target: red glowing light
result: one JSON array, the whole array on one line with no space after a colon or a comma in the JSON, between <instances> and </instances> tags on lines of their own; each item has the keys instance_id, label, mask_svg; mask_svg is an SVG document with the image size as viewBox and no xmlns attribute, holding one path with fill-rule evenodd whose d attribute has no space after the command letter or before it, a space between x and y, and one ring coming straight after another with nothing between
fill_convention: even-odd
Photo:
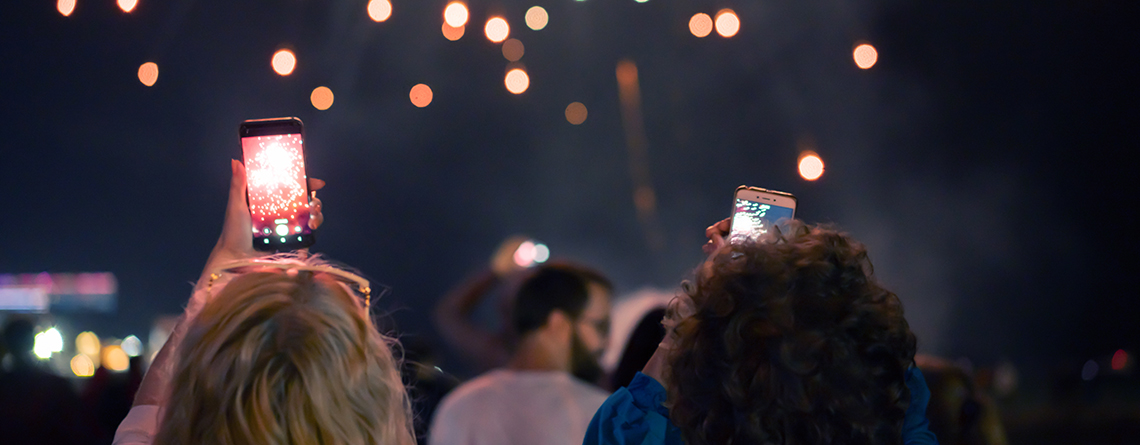
<instances>
[{"instance_id":1,"label":"red glowing light","mask_svg":"<svg viewBox=\"0 0 1140 445\"><path fill-rule=\"evenodd\" d=\"M1111 365L1112 369L1117 371L1122 370L1126 367L1128 359L1128 354L1122 349L1116 351L1112 358Z\"/></svg>"}]
</instances>

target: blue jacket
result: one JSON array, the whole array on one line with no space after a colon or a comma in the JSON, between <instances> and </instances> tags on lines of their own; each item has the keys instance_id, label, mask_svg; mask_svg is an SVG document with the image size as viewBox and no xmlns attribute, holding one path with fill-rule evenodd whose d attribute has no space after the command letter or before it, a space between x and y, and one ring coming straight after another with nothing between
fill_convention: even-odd
<instances>
[{"instance_id":1,"label":"blue jacket","mask_svg":"<svg viewBox=\"0 0 1140 445\"><path fill-rule=\"evenodd\" d=\"M668 411L663 405L667 397L666 390L654 379L638 372L627 388L621 388L610 396L595 414L587 430L584 445L684 445L680 430L670 421ZM931 394L922 374L917 367L911 366L906 373L906 382L911 394L911 402L905 415L903 430L903 445L938 445L937 438L929 431L926 410Z\"/></svg>"}]
</instances>

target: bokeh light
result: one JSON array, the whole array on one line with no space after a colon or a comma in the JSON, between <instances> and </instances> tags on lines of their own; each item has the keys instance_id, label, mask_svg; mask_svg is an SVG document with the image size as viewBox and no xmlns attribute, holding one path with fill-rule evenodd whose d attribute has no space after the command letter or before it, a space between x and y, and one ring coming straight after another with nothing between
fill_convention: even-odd
<instances>
[{"instance_id":1,"label":"bokeh light","mask_svg":"<svg viewBox=\"0 0 1140 445\"><path fill-rule=\"evenodd\" d=\"M1082 368L1081 374L1081 378L1085 381L1091 381L1096 377L1099 372L1099 365L1093 360L1088 360Z\"/></svg>"},{"instance_id":2,"label":"bokeh light","mask_svg":"<svg viewBox=\"0 0 1140 445\"><path fill-rule=\"evenodd\" d=\"M529 28L536 31L541 30L547 26L549 18L547 11L540 6L533 6L526 11L525 18L525 22Z\"/></svg>"},{"instance_id":3,"label":"bokeh light","mask_svg":"<svg viewBox=\"0 0 1140 445\"><path fill-rule=\"evenodd\" d=\"M723 9L716 14L715 25L717 33L723 37L729 38L737 34L740 28L740 22L738 16L730 9Z\"/></svg>"},{"instance_id":4,"label":"bokeh light","mask_svg":"<svg viewBox=\"0 0 1140 445\"><path fill-rule=\"evenodd\" d=\"M798 164L799 173L805 180L813 181L821 177L824 171L824 166L823 162L819 156L813 152L808 151L801 154Z\"/></svg>"},{"instance_id":5,"label":"bokeh light","mask_svg":"<svg viewBox=\"0 0 1140 445\"><path fill-rule=\"evenodd\" d=\"M63 340L61 334L56 328L52 327L45 331L35 334L34 341L33 351L38 358L45 359L50 358L53 353L58 352L62 352L63 348Z\"/></svg>"},{"instance_id":6,"label":"bokeh light","mask_svg":"<svg viewBox=\"0 0 1140 445\"><path fill-rule=\"evenodd\" d=\"M101 347L100 341L97 335L89 330L78 335L76 339L76 348L79 353L90 355L97 355L100 353Z\"/></svg>"},{"instance_id":7,"label":"bokeh light","mask_svg":"<svg viewBox=\"0 0 1140 445\"><path fill-rule=\"evenodd\" d=\"M513 259L516 265L524 268L532 266L536 260L536 255L537 251L535 243L533 241L527 240L520 244L513 255Z\"/></svg>"},{"instance_id":8,"label":"bokeh light","mask_svg":"<svg viewBox=\"0 0 1140 445\"><path fill-rule=\"evenodd\" d=\"M461 2L451 2L445 7L444 14L444 18L445 22L452 27L461 27L466 24L469 16L467 7Z\"/></svg>"},{"instance_id":9,"label":"bokeh light","mask_svg":"<svg viewBox=\"0 0 1140 445\"><path fill-rule=\"evenodd\" d=\"M713 31L713 23L712 18L707 14L703 13L699 13L692 16L689 22L689 30L695 37L702 38L707 36Z\"/></svg>"},{"instance_id":10,"label":"bokeh light","mask_svg":"<svg viewBox=\"0 0 1140 445\"><path fill-rule=\"evenodd\" d=\"M120 346L129 357L136 357L142 354L142 342L137 336L129 335L122 342Z\"/></svg>"},{"instance_id":11,"label":"bokeh light","mask_svg":"<svg viewBox=\"0 0 1140 445\"><path fill-rule=\"evenodd\" d=\"M445 22L442 26L442 32L445 38L452 41L457 41L463 36L465 32L465 26L456 27L452 27Z\"/></svg>"},{"instance_id":12,"label":"bokeh light","mask_svg":"<svg viewBox=\"0 0 1140 445\"><path fill-rule=\"evenodd\" d=\"M535 243L535 254L534 259L535 263L543 263L547 261L550 257L550 251L548 247L544 244L540 243Z\"/></svg>"},{"instance_id":13,"label":"bokeh light","mask_svg":"<svg viewBox=\"0 0 1140 445\"><path fill-rule=\"evenodd\" d=\"M418 84L413 86L409 95L411 102L417 107L422 108L427 106L432 102L433 94L431 88L424 84Z\"/></svg>"},{"instance_id":14,"label":"bokeh light","mask_svg":"<svg viewBox=\"0 0 1140 445\"><path fill-rule=\"evenodd\" d=\"M129 357L120 345L111 345L103 348L102 353L102 366L110 370L118 372L125 371L129 368Z\"/></svg>"},{"instance_id":15,"label":"bokeh light","mask_svg":"<svg viewBox=\"0 0 1140 445\"><path fill-rule=\"evenodd\" d=\"M118 0L117 3L121 10L125 12L129 13L137 6L138 0Z\"/></svg>"},{"instance_id":16,"label":"bokeh light","mask_svg":"<svg viewBox=\"0 0 1140 445\"><path fill-rule=\"evenodd\" d=\"M526 72L520 68L510 69L506 75L504 81L507 90L514 94L520 94L526 91L529 86L529 78Z\"/></svg>"},{"instance_id":17,"label":"bokeh light","mask_svg":"<svg viewBox=\"0 0 1140 445\"><path fill-rule=\"evenodd\" d=\"M505 19L498 17L493 17L487 21L485 27L485 34L487 38L493 42L498 43L506 40L509 35L509 26Z\"/></svg>"},{"instance_id":18,"label":"bokeh light","mask_svg":"<svg viewBox=\"0 0 1140 445\"><path fill-rule=\"evenodd\" d=\"M139 67L137 75L141 83L148 87L152 86L156 83L159 73L157 64L153 62L146 62Z\"/></svg>"},{"instance_id":19,"label":"bokeh light","mask_svg":"<svg viewBox=\"0 0 1140 445\"><path fill-rule=\"evenodd\" d=\"M296 63L296 58L292 51L285 49L278 50L273 56L271 63L275 72L282 76L290 75L294 70Z\"/></svg>"},{"instance_id":20,"label":"bokeh light","mask_svg":"<svg viewBox=\"0 0 1140 445\"><path fill-rule=\"evenodd\" d=\"M75 375L79 377L89 377L93 376L95 369L95 365L87 355L83 354L77 354L70 360L70 368Z\"/></svg>"},{"instance_id":21,"label":"bokeh light","mask_svg":"<svg viewBox=\"0 0 1140 445\"><path fill-rule=\"evenodd\" d=\"M64 16L69 16L74 10L76 6L76 0L57 0L57 10Z\"/></svg>"},{"instance_id":22,"label":"bokeh light","mask_svg":"<svg viewBox=\"0 0 1140 445\"><path fill-rule=\"evenodd\" d=\"M853 57L857 66L862 69L868 69L875 65L878 56L877 51L872 45L864 43L857 46L853 52Z\"/></svg>"},{"instance_id":23,"label":"bokeh light","mask_svg":"<svg viewBox=\"0 0 1140 445\"><path fill-rule=\"evenodd\" d=\"M1111 361L1111 365L1113 370L1118 371L1122 370L1126 367L1128 360L1128 354L1122 349L1115 351Z\"/></svg>"},{"instance_id":24,"label":"bokeh light","mask_svg":"<svg viewBox=\"0 0 1140 445\"><path fill-rule=\"evenodd\" d=\"M565 112L566 121L574 125L580 125L586 120L588 112L587 111L587 107L583 104L579 102L573 102L566 107Z\"/></svg>"},{"instance_id":25,"label":"bokeh light","mask_svg":"<svg viewBox=\"0 0 1140 445\"><path fill-rule=\"evenodd\" d=\"M512 38L504 42L502 46L502 52L504 57L511 62L516 62L522 58L525 52L525 48L522 42L517 39Z\"/></svg>"},{"instance_id":26,"label":"bokeh light","mask_svg":"<svg viewBox=\"0 0 1140 445\"><path fill-rule=\"evenodd\" d=\"M387 20L391 16L392 10L392 6L389 0L371 0L367 6L367 11L370 18L376 22L382 22Z\"/></svg>"},{"instance_id":27,"label":"bokeh light","mask_svg":"<svg viewBox=\"0 0 1140 445\"><path fill-rule=\"evenodd\" d=\"M323 86L319 86L312 91L310 98L312 105L319 110L328 110L332 105L334 101L334 95L330 88Z\"/></svg>"}]
</instances>

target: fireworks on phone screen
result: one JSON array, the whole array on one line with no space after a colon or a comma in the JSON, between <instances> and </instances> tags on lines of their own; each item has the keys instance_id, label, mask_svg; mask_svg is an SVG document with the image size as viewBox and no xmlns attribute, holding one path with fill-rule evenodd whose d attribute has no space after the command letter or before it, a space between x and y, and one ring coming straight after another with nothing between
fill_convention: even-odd
<instances>
[{"instance_id":1,"label":"fireworks on phone screen","mask_svg":"<svg viewBox=\"0 0 1140 445\"><path fill-rule=\"evenodd\" d=\"M730 235L730 241L739 241L745 239L757 239L768 233L773 225L792 218L794 213L792 208L771 205L737 198L735 202L735 209L732 222L732 231Z\"/></svg>"},{"instance_id":2,"label":"fireworks on phone screen","mask_svg":"<svg viewBox=\"0 0 1140 445\"><path fill-rule=\"evenodd\" d=\"M307 191L302 148L302 138L300 134L284 134L242 138L243 152L247 172L248 198L253 225L252 232L261 237L311 234L308 224L309 219Z\"/></svg>"}]
</instances>

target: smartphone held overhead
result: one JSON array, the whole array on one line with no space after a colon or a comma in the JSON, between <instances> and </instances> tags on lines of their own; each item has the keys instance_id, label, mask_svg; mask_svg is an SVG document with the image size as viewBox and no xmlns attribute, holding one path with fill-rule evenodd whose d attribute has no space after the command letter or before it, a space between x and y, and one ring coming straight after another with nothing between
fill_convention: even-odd
<instances>
[{"instance_id":1,"label":"smartphone held overhead","mask_svg":"<svg viewBox=\"0 0 1140 445\"><path fill-rule=\"evenodd\" d=\"M768 233L772 227L794 219L797 200L795 196L789 193L742 185L736 189L729 238L729 242L737 243L748 240L756 240Z\"/></svg>"},{"instance_id":2,"label":"smartphone held overhead","mask_svg":"<svg viewBox=\"0 0 1140 445\"><path fill-rule=\"evenodd\" d=\"M303 125L299 118L286 118L247 120L239 127L244 163L247 174L247 196L251 217L254 249L266 251L289 251L311 246L315 241L315 230L310 227L309 200L310 196L305 165Z\"/></svg>"}]
</instances>

